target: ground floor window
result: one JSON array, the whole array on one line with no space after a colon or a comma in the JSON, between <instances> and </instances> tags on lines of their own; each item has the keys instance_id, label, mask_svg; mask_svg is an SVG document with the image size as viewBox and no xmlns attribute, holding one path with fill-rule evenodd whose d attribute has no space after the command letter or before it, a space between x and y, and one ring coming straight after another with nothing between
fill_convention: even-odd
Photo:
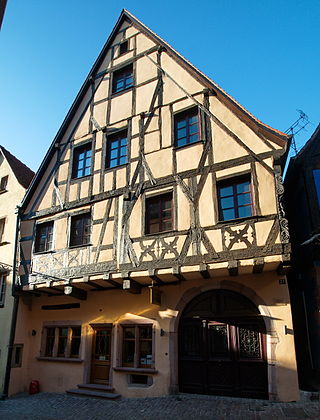
<instances>
[{"instance_id":1,"label":"ground floor window","mask_svg":"<svg viewBox=\"0 0 320 420\"><path fill-rule=\"evenodd\" d=\"M42 356L47 357L77 358L78 358L80 354L81 332L81 326L49 326L44 328L43 334L44 336L44 342L42 348Z\"/></svg>"},{"instance_id":2,"label":"ground floor window","mask_svg":"<svg viewBox=\"0 0 320 420\"><path fill-rule=\"evenodd\" d=\"M123 326L123 344L122 361L122 365L126 367L143 368L154 368L153 351L153 342L152 325L136 325L134 326Z\"/></svg>"},{"instance_id":3,"label":"ground floor window","mask_svg":"<svg viewBox=\"0 0 320 420\"><path fill-rule=\"evenodd\" d=\"M11 367L13 368L17 368L22 366L22 360L23 344L14 344L13 347Z\"/></svg>"}]
</instances>

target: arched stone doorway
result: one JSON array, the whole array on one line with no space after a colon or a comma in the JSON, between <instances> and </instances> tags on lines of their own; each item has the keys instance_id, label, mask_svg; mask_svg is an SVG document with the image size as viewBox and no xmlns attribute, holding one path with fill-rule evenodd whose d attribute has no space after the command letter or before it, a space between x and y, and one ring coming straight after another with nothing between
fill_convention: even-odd
<instances>
[{"instance_id":1,"label":"arched stone doorway","mask_svg":"<svg viewBox=\"0 0 320 420\"><path fill-rule=\"evenodd\" d=\"M193 299L186 307L181 315L178 332L179 340L179 391L184 392L268 399L268 382L266 348L266 328L262 317L257 308L249 299L238 293L232 291L219 289L202 293Z\"/></svg>"}]
</instances>

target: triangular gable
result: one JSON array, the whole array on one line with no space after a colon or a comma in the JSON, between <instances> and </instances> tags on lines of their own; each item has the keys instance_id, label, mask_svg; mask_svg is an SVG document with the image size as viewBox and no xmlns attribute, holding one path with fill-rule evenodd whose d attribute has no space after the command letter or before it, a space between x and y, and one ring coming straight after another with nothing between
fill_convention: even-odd
<instances>
[{"instance_id":1,"label":"triangular gable","mask_svg":"<svg viewBox=\"0 0 320 420\"><path fill-rule=\"evenodd\" d=\"M108 51L114 39L125 22L131 24L138 29L145 35L165 50L167 54L204 86L214 92L222 102L260 137L268 139L283 147L291 137L264 124L251 114L215 83L189 62L180 54L124 8L110 35L82 86L51 145L32 182L22 203L22 208L26 205L36 187L38 181L45 172L50 161L56 150L55 146L59 142L66 132L70 123L77 112L78 108L87 94L93 79L96 77L102 65Z\"/></svg>"},{"instance_id":2,"label":"triangular gable","mask_svg":"<svg viewBox=\"0 0 320 420\"><path fill-rule=\"evenodd\" d=\"M18 159L2 146L0 146L0 150L4 157L7 161L20 185L27 189L31 182L34 176L34 172Z\"/></svg>"}]
</instances>

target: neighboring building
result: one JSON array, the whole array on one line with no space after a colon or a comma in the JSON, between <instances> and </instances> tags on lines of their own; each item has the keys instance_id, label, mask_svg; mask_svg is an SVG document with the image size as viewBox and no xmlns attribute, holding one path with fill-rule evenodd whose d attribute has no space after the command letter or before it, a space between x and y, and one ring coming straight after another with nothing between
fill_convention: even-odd
<instances>
[{"instance_id":1,"label":"neighboring building","mask_svg":"<svg viewBox=\"0 0 320 420\"><path fill-rule=\"evenodd\" d=\"M286 204L291 231L292 245L292 263L293 269L289 277L289 284L292 303L299 378L302 389L309 390L320 390L320 270L320 156L320 124L310 139L297 155L291 159L286 176Z\"/></svg>"},{"instance_id":2,"label":"neighboring building","mask_svg":"<svg viewBox=\"0 0 320 420\"><path fill-rule=\"evenodd\" d=\"M81 384L91 384L103 390L111 388L123 396L158 396L178 391L290 400L299 398L290 302L285 273L288 266L290 248L286 220L281 206L282 194L281 172L287 148L288 136L261 123L220 88L127 11L123 11L112 33L88 76L49 150L22 204L21 213L21 292L28 305L21 304L16 339L27 347L27 370L18 378L13 375L11 392L25 389L31 380L39 380L42 391L64 391Z\"/></svg>"},{"instance_id":3,"label":"neighboring building","mask_svg":"<svg viewBox=\"0 0 320 420\"><path fill-rule=\"evenodd\" d=\"M12 266L14 258L16 223L17 222L16 207L22 200L34 174L31 170L10 153L2 146L0 146L0 333L0 398L3 393L6 371L10 333L11 320L13 312L12 281ZM13 350L14 359L13 364L18 366L22 356L21 350L19 346L15 346Z\"/></svg>"}]
</instances>

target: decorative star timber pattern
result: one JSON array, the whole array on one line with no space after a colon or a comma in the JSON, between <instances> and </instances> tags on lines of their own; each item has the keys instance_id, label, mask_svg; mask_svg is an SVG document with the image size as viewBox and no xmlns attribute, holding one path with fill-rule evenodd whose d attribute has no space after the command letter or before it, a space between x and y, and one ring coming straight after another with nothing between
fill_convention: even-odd
<instances>
[{"instance_id":1,"label":"decorative star timber pattern","mask_svg":"<svg viewBox=\"0 0 320 420\"><path fill-rule=\"evenodd\" d=\"M244 243L247 248L249 248L256 245L256 235L254 225L248 223L242 228L238 226L234 228L230 227L225 227L222 232L224 250L231 251L235 244Z\"/></svg>"},{"instance_id":2,"label":"decorative star timber pattern","mask_svg":"<svg viewBox=\"0 0 320 420\"><path fill-rule=\"evenodd\" d=\"M156 238L152 243L148 245L144 245L142 240L139 244L143 251L140 256L139 261L139 265L146 259L147 255L150 255L153 261L157 261L165 259L166 254L173 254L177 259L179 256L177 249L177 245L178 237L176 237L171 241L166 242L164 238Z\"/></svg>"}]
</instances>

